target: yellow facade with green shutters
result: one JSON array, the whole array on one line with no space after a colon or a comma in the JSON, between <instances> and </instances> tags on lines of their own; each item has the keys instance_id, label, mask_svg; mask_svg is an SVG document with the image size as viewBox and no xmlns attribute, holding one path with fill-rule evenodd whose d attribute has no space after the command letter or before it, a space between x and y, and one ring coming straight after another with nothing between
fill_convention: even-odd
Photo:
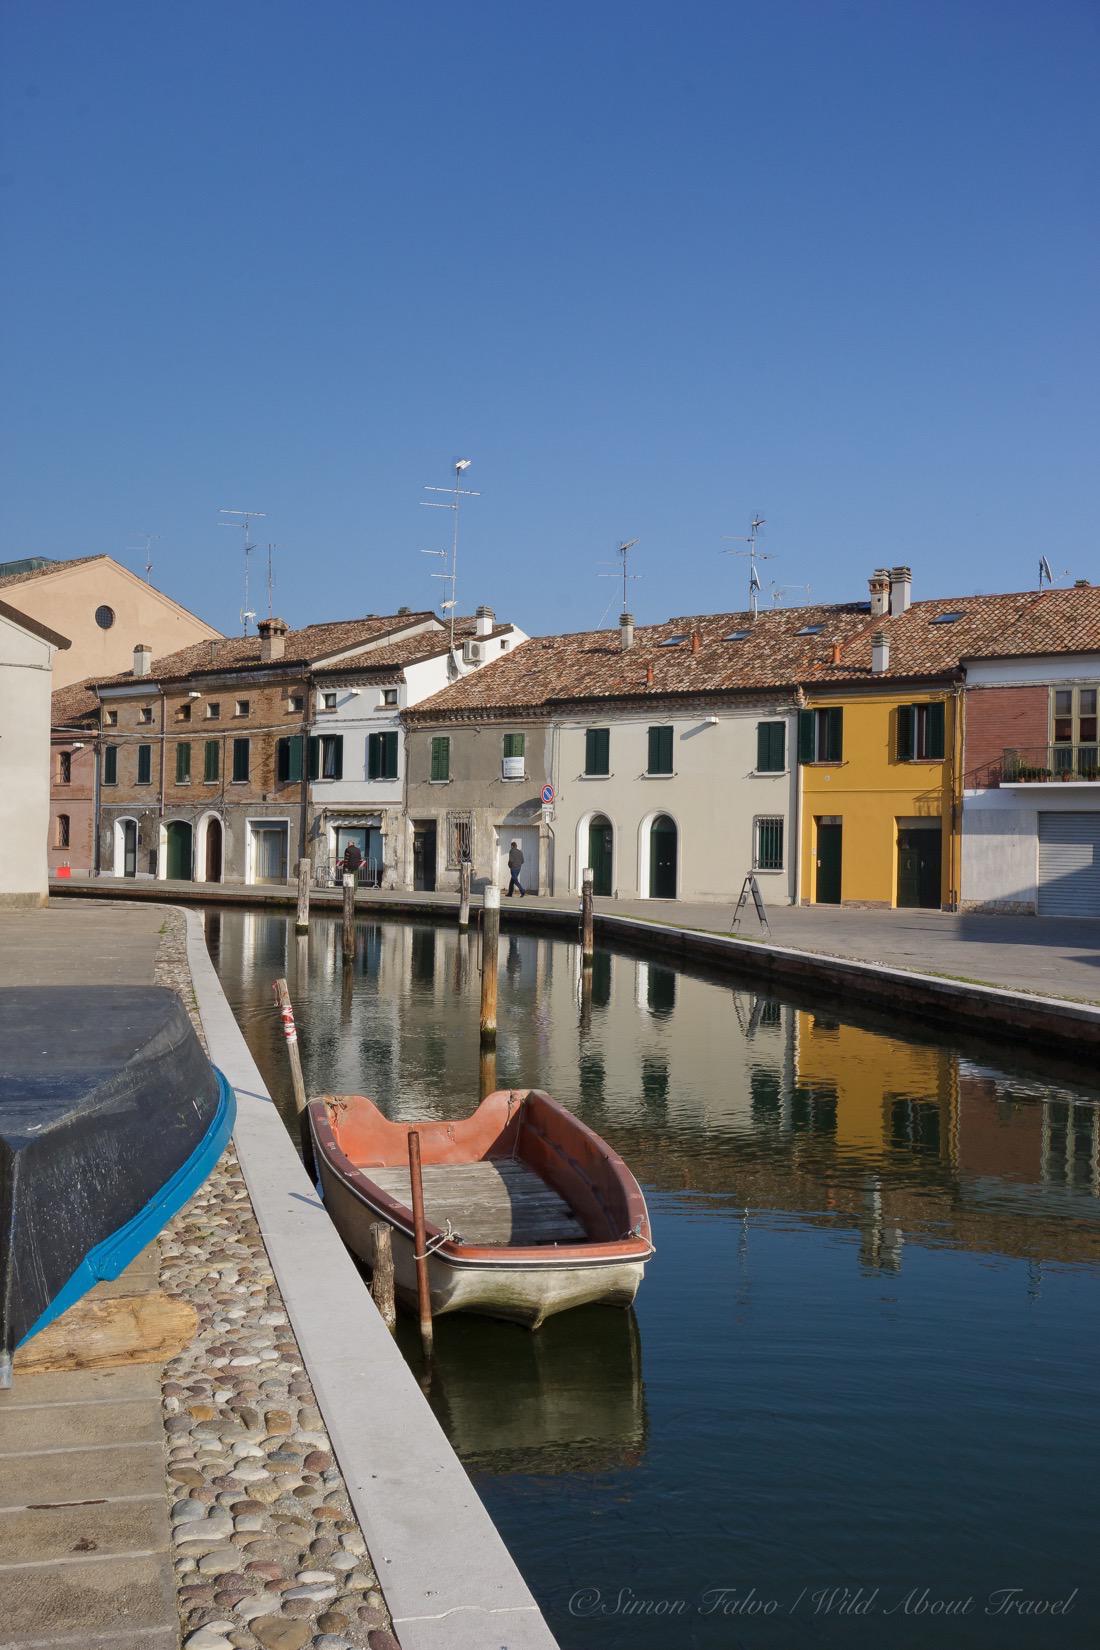
<instances>
[{"instance_id":1,"label":"yellow facade with green shutters","mask_svg":"<svg viewBox=\"0 0 1100 1650\"><path fill-rule=\"evenodd\" d=\"M955 777L956 716L952 691L907 691L897 685L889 690L830 695L809 693L799 715L801 902L886 907L944 908L957 899Z\"/></svg>"}]
</instances>

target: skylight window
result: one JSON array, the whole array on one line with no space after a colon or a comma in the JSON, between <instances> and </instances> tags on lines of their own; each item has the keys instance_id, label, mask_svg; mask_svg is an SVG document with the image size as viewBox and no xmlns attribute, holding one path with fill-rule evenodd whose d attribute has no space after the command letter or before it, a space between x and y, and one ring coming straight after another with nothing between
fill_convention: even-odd
<instances>
[{"instance_id":1,"label":"skylight window","mask_svg":"<svg viewBox=\"0 0 1100 1650\"><path fill-rule=\"evenodd\" d=\"M741 641L747 639L749 632L748 630L738 630L727 635L722 639L727 642Z\"/></svg>"},{"instance_id":2,"label":"skylight window","mask_svg":"<svg viewBox=\"0 0 1100 1650\"><path fill-rule=\"evenodd\" d=\"M961 612L956 611L941 614L934 617L931 622L934 624L946 624L953 623L961 619L963 615Z\"/></svg>"},{"instance_id":3,"label":"skylight window","mask_svg":"<svg viewBox=\"0 0 1100 1650\"><path fill-rule=\"evenodd\" d=\"M796 632L797 635L817 635L823 630L824 626L820 623L815 625L805 625Z\"/></svg>"},{"instance_id":4,"label":"skylight window","mask_svg":"<svg viewBox=\"0 0 1100 1650\"><path fill-rule=\"evenodd\" d=\"M687 638L683 635L677 635L662 640L659 645L663 647L670 647L683 644Z\"/></svg>"}]
</instances>

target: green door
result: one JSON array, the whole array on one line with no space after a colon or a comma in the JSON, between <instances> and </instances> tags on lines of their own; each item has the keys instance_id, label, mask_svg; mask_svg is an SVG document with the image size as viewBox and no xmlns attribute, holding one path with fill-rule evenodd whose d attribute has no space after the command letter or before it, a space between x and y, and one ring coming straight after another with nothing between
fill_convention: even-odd
<instances>
[{"instance_id":1,"label":"green door","mask_svg":"<svg viewBox=\"0 0 1100 1650\"><path fill-rule=\"evenodd\" d=\"M938 827L898 827L898 877L897 904L899 908L924 908L939 909L941 905L942 842L941 831Z\"/></svg>"},{"instance_id":2,"label":"green door","mask_svg":"<svg viewBox=\"0 0 1100 1650\"><path fill-rule=\"evenodd\" d=\"M613 826L603 815L596 815L591 822L589 833L589 864L593 871L593 894L611 896L612 886Z\"/></svg>"},{"instance_id":3,"label":"green door","mask_svg":"<svg viewBox=\"0 0 1100 1650\"><path fill-rule=\"evenodd\" d=\"M841 900L842 826L839 822L834 823L819 821L817 825L817 849L815 898L817 903L839 904Z\"/></svg>"},{"instance_id":4,"label":"green door","mask_svg":"<svg viewBox=\"0 0 1100 1650\"><path fill-rule=\"evenodd\" d=\"M180 880L190 880L192 875L192 826L186 821L172 821L166 827L166 874L169 879Z\"/></svg>"},{"instance_id":5,"label":"green door","mask_svg":"<svg viewBox=\"0 0 1100 1650\"><path fill-rule=\"evenodd\" d=\"M677 891L677 867L678 837L677 828L673 820L667 816L661 815L652 824L650 842L650 877L649 896L655 899L675 899Z\"/></svg>"}]
</instances>

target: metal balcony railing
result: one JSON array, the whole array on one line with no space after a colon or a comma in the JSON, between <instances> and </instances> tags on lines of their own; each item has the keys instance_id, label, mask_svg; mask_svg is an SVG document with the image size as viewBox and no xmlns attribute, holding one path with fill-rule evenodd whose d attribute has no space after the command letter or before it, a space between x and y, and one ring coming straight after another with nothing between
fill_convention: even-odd
<instances>
[{"instance_id":1,"label":"metal balcony railing","mask_svg":"<svg viewBox=\"0 0 1100 1650\"><path fill-rule=\"evenodd\" d=\"M1100 782L1100 743L1085 744L1057 744L1005 749L1000 760L968 774L965 781L967 788L988 788L1003 784Z\"/></svg>"}]
</instances>

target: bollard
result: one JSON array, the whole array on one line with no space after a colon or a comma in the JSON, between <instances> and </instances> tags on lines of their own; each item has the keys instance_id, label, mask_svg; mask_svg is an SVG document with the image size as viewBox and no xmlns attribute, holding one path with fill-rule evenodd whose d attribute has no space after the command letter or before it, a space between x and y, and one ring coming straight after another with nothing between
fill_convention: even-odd
<instances>
[{"instance_id":1,"label":"bollard","mask_svg":"<svg viewBox=\"0 0 1100 1650\"><path fill-rule=\"evenodd\" d=\"M495 1045L489 1048L483 1047L480 1052L479 1065L479 1102L497 1090L497 1059Z\"/></svg>"},{"instance_id":2,"label":"bollard","mask_svg":"<svg viewBox=\"0 0 1100 1650\"><path fill-rule=\"evenodd\" d=\"M470 916L470 904L472 873L472 863L468 860L463 860L460 865L460 899L458 923L459 931L465 931L469 928Z\"/></svg>"},{"instance_id":3,"label":"bollard","mask_svg":"<svg viewBox=\"0 0 1100 1650\"><path fill-rule=\"evenodd\" d=\"M355 919L354 914L356 883L355 873L343 872L343 955L345 960L350 960L354 954L355 930Z\"/></svg>"},{"instance_id":4,"label":"bollard","mask_svg":"<svg viewBox=\"0 0 1100 1650\"><path fill-rule=\"evenodd\" d=\"M594 954L593 869L587 866L582 873L582 955L586 961L591 960Z\"/></svg>"},{"instance_id":5,"label":"bollard","mask_svg":"<svg viewBox=\"0 0 1100 1650\"><path fill-rule=\"evenodd\" d=\"M418 1308L422 1346L425 1358L429 1361L432 1357L433 1341L425 1213L424 1206L419 1132L410 1128L408 1136L411 1194L414 1223L414 1258L416 1269Z\"/></svg>"},{"instance_id":6,"label":"bollard","mask_svg":"<svg viewBox=\"0 0 1100 1650\"><path fill-rule=\"evenodd\" d=\"M296 924L296 932L300 934L306 932L309 926L310 880L312 866L310 858L304 857L299 859L297 868L298 886Z\"/></svg>"},{"instance_id":7,"label":"bollard","mask_svg":"<svg viewBox=\"0 0 1100 1650\"><path fill-rule=\"evenodd\" d=\"M291 1074L294 1103L299 1126L303 1162L311 1179L315 1179L315 1165L308 1119L307 1100L294 1015L287 982L284 977L274 981L275 1000L282 1020Z\"/></svg>"},{"instance_id":8,"label":"bollard","mask_svg":"<svg viewBox=\"0 0 1100 1650\"><path fill-rule=\"evenodd\" d=\"M500 889L494 886L487 886L484 892L482 954L482 974L480 1024L480 1041L483 1049L496 1047L500 909Z\"/></svg>"},{"instance_id":9,"label":"bollard","mask_svg":"<svg viewBox=\"0 0 1100 1650\"><path fill-rule=\"evenodd\" d=\"M392 1234L389 1226L383 1222L374 1222L370 1228L371 1254L372 1258L371 1295L387 1327L394 1333L396 1326L396 1315L392 1245Z\"/></svg>"}]
</instances>

